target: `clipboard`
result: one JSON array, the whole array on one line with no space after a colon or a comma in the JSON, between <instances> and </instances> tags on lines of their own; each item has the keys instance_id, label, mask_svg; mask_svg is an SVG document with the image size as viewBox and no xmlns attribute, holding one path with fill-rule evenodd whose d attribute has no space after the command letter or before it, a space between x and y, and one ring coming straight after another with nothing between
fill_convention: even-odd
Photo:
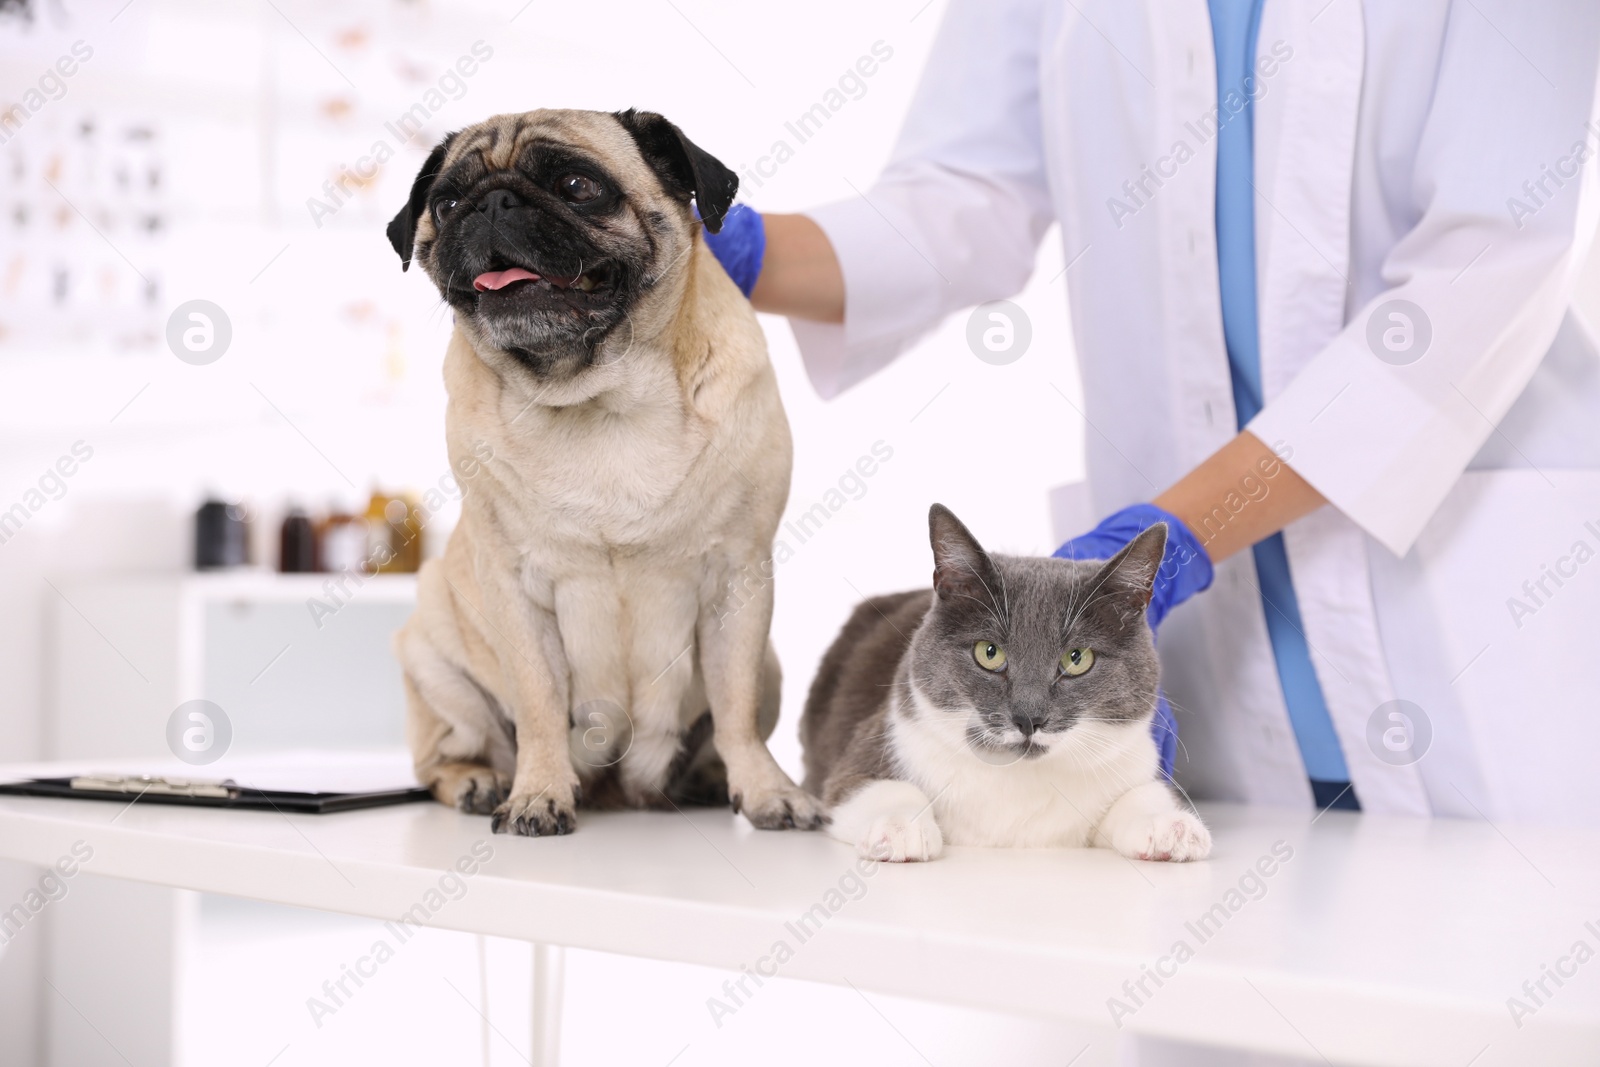
<instances>
[{"instance_id":1,"label":"clipboard","mask_svg":"<svg viewBox=\"0 0 1600 1067\"><path fill-rule=\"evenodd\" d=\"M417 786L358 792L312 792L244 787L230 779L189 779L154 775L110 774L36 778L0 784L0 795L11 795L117 801L252 810L274 810L286 813L327 814L428 800L433 796L428 789Z\"/></svg>"}]
</instances>

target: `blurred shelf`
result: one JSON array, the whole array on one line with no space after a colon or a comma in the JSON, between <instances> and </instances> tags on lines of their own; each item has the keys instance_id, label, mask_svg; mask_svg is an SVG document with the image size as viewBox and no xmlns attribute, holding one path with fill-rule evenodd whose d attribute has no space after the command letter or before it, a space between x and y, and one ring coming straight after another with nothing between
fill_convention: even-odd
<instances>
[{"instance_id":1,"label":"blurred shelf","mask_svg":"<svg viewBox=\"0 0 1600 1067\"><path fill-rule=\"evenodd\" d=\"M310 598L328 598L330 588L356 592L362 602L406 604L414 602L416 593L416 574L379 574L363 578L358 586L353 575L329 573L284 574L262 569L249 568L223 571L112 575L74 578L56 583L69 592L75 587L93 586L97 589L176 593L187 601L269 604L299 604Z\"/></svg>"}]
</instances>

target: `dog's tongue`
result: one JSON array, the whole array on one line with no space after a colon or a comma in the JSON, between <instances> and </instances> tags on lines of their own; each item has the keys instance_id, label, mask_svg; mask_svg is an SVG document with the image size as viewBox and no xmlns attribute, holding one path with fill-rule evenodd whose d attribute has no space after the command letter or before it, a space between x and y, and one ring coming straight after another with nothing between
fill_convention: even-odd
<instances>
[{"instance_id":1,"label":"dog's tongue","mask_svg":"<svg viewBox=\"0 0 1600 1067\"><path fill-rule=\"evenodd\" d=\"M521 268L511 268L506 270L486 272L476 277L474 281L474 287L478 292L493 290L498 290L514 282L524 280L538 280L541 276Z\"/></svg>"}]
</instances>

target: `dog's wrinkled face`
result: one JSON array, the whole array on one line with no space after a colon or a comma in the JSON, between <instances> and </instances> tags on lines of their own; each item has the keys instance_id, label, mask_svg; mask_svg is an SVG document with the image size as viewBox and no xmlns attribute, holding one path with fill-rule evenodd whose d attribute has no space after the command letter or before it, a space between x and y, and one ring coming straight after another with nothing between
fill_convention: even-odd
<instances>
[{"instance_id":1,"label":"dog's wrinkled face","mask_svg":"<svg viewBox=\"0 0 1600 1067\"><path fill-rule=\"evenodd\" d=\"M708 229L716 233L737 189L737 177L658 114L633 112L538 111L494 118L448 136L435 148L415 180L409 202L389 225L388 234L405 267L415 258L479 344L509 354L539 378L568 379L596 364L607 341L617 337L625 348L659 301L652 299L685 263L696 225L689 204L693 198Z\"/></svg>"}]
</instances>

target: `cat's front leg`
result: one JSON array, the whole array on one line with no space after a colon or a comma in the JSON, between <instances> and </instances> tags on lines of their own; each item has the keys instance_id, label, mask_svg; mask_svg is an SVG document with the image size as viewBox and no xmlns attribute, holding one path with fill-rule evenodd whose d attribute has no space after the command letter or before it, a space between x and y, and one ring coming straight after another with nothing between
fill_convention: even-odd
<instances>
[{"instance_id":1,"label":"cat's front leg","mask_svg":"<svg viewBox=\"0 0 1600 1067\"><path fill-rule=\"evenodd\" d=\"M885 862L925 861L935 859L943 852L943 836L934 816L931 802L921 789L911 783L897 780L878 779L868 781L832 808L827 831L830 835L855 846L862 857Z\"/></svg>"},{"instance_id":2,"label":"cat's front leg","mask_svg":"<svg viewBox=\"0 0 1600 1067\"><path fill-rule=\"evenodd\" d=\"M1130 790L1117 800L1103 818L1095 836L1094 845L1114 849L1126 857L1144 860L1180 862L1205 858L1210 853L1212 843L1209 831L1195 814L1180 807L1171 789L1163 782L1150 782Z\"/></svg>"}]
</instances>

